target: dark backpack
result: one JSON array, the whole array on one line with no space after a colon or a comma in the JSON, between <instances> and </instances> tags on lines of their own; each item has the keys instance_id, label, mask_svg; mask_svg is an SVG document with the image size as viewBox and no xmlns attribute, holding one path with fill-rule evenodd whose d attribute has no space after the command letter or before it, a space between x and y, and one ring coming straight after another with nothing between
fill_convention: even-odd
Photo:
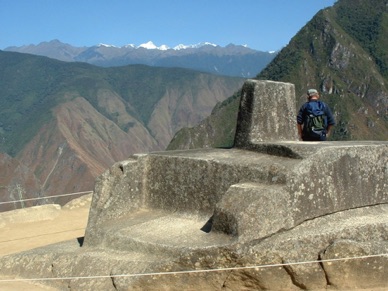
<instances>
[{"instance_id":1,"label":"dark backpack","mask_svg":"<svg viewBox=\"0 0 388 291\"><path fill-rule=\"evenodd\" d=\"M306 108L306 119L304 125L304 134L311 138L315 138L319 139L323 135L326 133L326 124L325 107L323 103L319 101L312 101L307 103Z\"/></svg>"}]
</instances>

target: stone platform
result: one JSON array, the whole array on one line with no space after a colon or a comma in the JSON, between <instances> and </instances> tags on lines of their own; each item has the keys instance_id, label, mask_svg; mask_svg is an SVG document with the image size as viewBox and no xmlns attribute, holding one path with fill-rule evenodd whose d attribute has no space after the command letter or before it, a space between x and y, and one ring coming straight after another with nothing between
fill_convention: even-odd
<instances>
[{"instance_id":1,"label":"stone platform","mask_svg":"<svg viewBox=\"0 0 388 291\"><path fill-rule=\"evenodd\" d=\"M201 217L203 219L212 219L212 231L217 231L236 236L241 241L261 239L282 230L289 229L307 220L350 209L388 203L387 162L388 142L335 142L315 143L293 142L279 142L274 144L258 143L255 150L231 149L204 149L184 151L174 151L136 155L131 159L116 164L96 182L96 191L90 212L89 222L85 239L86 244L97 245L103 236L97 229L113 219L123 219L138 209L148 209ZM271 147L277 147L287 154L272 155L267 153ZM260 226L254 224L257 220L263 222Z\"/></svg>"},{"instance_id":2,"label":"stone platform","mask_svg":"<svg viewBox=\"0 0 388 291\"><path fill-rule=\"evenodd\" d=\"M67 277L94 276L89 279L72 278L50 282L53 286L68 290L253 290L338 290L364 288L383 288L387 286L388 244L388 142L300 142L296 140L296 125L290 126L290 118L295 115L293 84L251 80L244 85L235 144L232 149L201 149L182 151L169 151L135 155L115 164L96 180L87 228L82 246L74 242L63 243L0 259L2 274L29 277ZM286 103L289 114L280 114L285 110L276 110Z\"/></svg>"}]
</instances>

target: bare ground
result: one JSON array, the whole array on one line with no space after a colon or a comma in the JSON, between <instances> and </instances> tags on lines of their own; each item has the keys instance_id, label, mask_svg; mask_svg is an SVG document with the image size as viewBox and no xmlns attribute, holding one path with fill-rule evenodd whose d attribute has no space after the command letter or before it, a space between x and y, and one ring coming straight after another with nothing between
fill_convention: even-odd
<instances>
[{"instance_id":1,"label":"bare ground","mask_svg":"<svg viewBox=\"0 0 388 291\"><path fill-rule=\"evenodd\" d=\"M16 253L59 242L83 237L87 223L91 199L91 194L89 194L73 200L64 206L54 205L48 205L32 207L28 208L0 213L0 256ZM0 270L0 290L4 291L13 290L27 290L31 291L50 290L55 290L55 289L42 285L37 282L23 281L1 281L15 278L3 277Z\"/></svg>"}]
</instances>

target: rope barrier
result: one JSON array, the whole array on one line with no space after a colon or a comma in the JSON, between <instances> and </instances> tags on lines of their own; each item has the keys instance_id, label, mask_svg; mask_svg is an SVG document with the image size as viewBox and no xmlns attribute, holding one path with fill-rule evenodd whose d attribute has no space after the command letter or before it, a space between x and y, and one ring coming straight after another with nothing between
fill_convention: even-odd
<instances>
[{"instance_id":1,"label":"rope barrier","mask_svg":"<svg viewBox=\"0 0 388 291\"><path fill-rule=\"evenodd\" d=\"M7 204L15 203L20 202L31 201L35 200L48 199L60 197L69 196L78 195L87 193L91 193L94 191L84 191L82 192L77 192L65 194L63 194L51 196L40 197L34 198L25 199L12 201L0 202L0 205Z\"/></svg>"},{"instance_id":2,"label":"rope barrier","mask_svg":"<svg viewBox=\"0 0 388 291\"><path fill-rule=\"evenodd\" d=\"M43 281L66 280L89 279L117 278L124 277L135 277L150 276L173 275L183 274L200 273L220 272L225 271L229 271L249 269L256 269L274 267L282 267L287 266L309 264L329 262L333 262L353 260L370 258L381 257L388 257L388 253L382 254L361 256L340 258L323 260L306 261L298 262L282 263L262 265L249 266L233 267L212 269L190 270L183 271L165 272L140 273L130 274L107 275L89 276L73 276L67 277L45 278L34 278L4 279L0 279L0 283L3 282L12 282L35 281ZM3 202L0 202L0 205L5 204L13 203L36 200L78 195L87 193L91 193L94 191L85 191L81 192L77 192L52 196L41 197L19 200ZM6 241L0 242L2 243Z\"/></svg>"},{"instance_id":3,"label":"rope barrier","mask_svg":"<svg viewBox=\"0 0 388 291\"><path fill-rule=\"evenodd\" d=\"M279 267L297 265L310 264L317 263L334 262L352 260L369 258L382 257L388 256L388 252L384 254L370 255L351 257L331 259L299 262L282 263L274 264L261 265L236 267L222 268L213 269L191 270L184 271L164 272L143 273L131 274L108 275L90 276L75 276L67 277L45 278L34 278L12 279L0 279L0 282L33 281L43 281L66 280L89 279L118 278L123 277L159 276L160 275L174 275L183 274L200 273L204 273L224 271L229 271L249 269L256 269L274 267Z\"/></svg>"},{"instance_id":4,"label":"rope barrier","mask_svg":"<svg viewBox=\"0 0 388 291\"><path fill-rule=\"evenodd\" d=\"M16 239L6 240L0 241L0 244L4 243L8 243L12 242L25 240L28 239L32 239L40 237L44 237L44 236L61 234L62 233L73 232L81 230L85 230L85 228L76 228L78 229L74 229L59 231L57 232L45 233L37 235L25 237L15 238Z\"/></svg>"}]
</instances>

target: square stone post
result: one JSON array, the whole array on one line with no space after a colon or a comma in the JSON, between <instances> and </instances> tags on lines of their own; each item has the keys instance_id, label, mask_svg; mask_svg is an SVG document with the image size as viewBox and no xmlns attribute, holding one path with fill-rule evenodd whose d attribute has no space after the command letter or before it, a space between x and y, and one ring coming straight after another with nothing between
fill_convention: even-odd
<instances>
[{"instance_id":1,"label":"square stone post","mask_svg":"<svg viewBox=\"0 0 388 291\"><path fill-rule=\"evenodd\" d=\"M261 142L286 141L296 141L298 138L296 123L296 109L295 88L293 84L289 83L260 80L247 80L242 87L242 93L240 106L238 116L235 140L235 147L245 148Z\"/></svg>"}]
</instances>

